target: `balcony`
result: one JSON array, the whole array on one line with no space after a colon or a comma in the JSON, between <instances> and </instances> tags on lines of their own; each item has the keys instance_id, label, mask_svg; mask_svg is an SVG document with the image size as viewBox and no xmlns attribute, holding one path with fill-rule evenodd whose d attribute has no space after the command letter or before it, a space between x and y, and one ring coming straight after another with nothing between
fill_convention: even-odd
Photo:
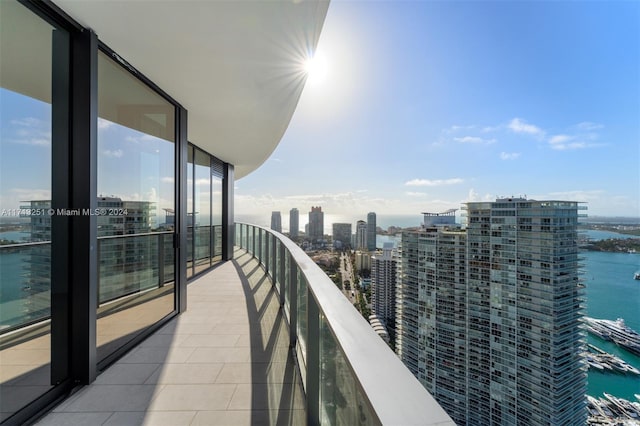
<instances>
[{"instance_id":1,"label":"balcony","mask_svg":"<svg viewBox=\"0 0 640 426\"><path fill-rule=\"evenodd\" d=\"M288 238L264 228L236 223L236 248L233 261L223 263L188 285L188 310L165 325L101 374L94 383L73 394L38 422L42 425L63 424L335 424L450 425L454 423L316 264Z\"/></svg>"}]
</instances>

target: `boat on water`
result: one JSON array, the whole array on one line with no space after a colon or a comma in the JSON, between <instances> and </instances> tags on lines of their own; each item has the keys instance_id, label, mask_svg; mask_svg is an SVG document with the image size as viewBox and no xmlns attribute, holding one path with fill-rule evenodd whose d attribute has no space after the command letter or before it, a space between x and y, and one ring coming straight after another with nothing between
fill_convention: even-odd
<instances>
[{"instance_id":1,"label":"boat on water","mask_svg":"<svg viewBox=\"0 0 640 426\"><path fill-rule=\"evenodd\" d=\"M640 280L640 272L636 272L634 275L634 279L636 280Z\"/></svg>"},{"instance_id":2,"label":"boat on water","mask_svg":"<svg viewBox=\"0 0 640 426\"><path fill-rule=\"evenodd\" d=\"M596 335L605 340L611 340L618 345L637 355L640 355L640 334L626 325L625 324L623 319L619 318L615 321L603 319L596 319L588 317L584 317L584 323L588 331Z\"/></svg>"}]
</instances>

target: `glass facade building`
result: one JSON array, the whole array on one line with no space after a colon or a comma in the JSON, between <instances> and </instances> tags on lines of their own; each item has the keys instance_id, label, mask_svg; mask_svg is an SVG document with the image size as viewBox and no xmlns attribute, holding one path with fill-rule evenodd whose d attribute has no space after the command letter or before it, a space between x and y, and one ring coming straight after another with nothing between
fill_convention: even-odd
<instances>
[{"instance_id":1,"label":"glass facade building","mask_svg":"<svg viewBox=\"0 0 640 426\"><path fill-rule=\"evenodd\" d=\"M470 202L465 205L468 220L466 231L445 225L402 233L402 278L399 288L397 350L403 361L443 407L457 424L516 425L535 425L586 424L586 370L583 358L585 343L581 325L584 300L580 271L578 236L579 211L583 209L577 202L559 201L537 201L518 198L507 198L489 202Z\"/></svg>"}]
</instances>

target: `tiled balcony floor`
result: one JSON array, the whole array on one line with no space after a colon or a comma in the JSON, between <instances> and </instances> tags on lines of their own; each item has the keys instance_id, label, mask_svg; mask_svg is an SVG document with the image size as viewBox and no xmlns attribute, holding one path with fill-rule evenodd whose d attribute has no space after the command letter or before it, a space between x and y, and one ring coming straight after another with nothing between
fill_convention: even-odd
<instances>
[{"instance_id":1,"label":"tiled balcony floor","mask_svg":"<svg viewBox=\"0 0 640 426\"><path fill-rule=\"evenodd\" d=\"M289 350L289 334L278 304L277 295L256 261L242 251L237 251L235 260L222 265L188 285L188 310L165 326L100 375L95 382L76 393L39 421L38 425L243 425L305 425L304 397L300 378Z\"/></svg>"}]
</instances>

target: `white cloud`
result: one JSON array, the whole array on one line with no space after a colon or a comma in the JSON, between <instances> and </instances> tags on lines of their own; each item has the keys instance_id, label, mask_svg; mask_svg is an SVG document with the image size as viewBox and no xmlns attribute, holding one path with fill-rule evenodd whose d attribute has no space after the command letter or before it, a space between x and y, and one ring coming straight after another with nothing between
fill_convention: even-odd
<instances>
[{"instance_id":1,"label":"white cloud","mask_svg":"<svg viewBox=\"0 0 640 426\"><path fill-rule=\"evenodd\" d=\"M119 149L115 150L106 150L102 153L105 157L114 158L119 158L123 157L124 153L123 150Z\"/></svg>"},{"instance_id":2,"label":"white cloud","mask_svg":"<svg viewBox=\"0 0 640 426\"><path fill-rule=\"evenodd\" d=\"M544 131L540 128L532 124L528 124L523 120L519 118L515 118L508 124L508 128L512 131L516 133L524 133L536 136L540 136L544 135Z\"/></svg>"},{"instance_id":3,"label":"white cloud","mask_svg":"<svg viewBox=\"0 0 640 426\"><path fill-rule=\"evenodd\" d=\"M405 192L405 195L412 197L423 197L427 196L427 193L421 192Z\"/></svg>"},{"instance_id":4,"label":"white cloud","mask_svg":"<svg viewBox=\"0 0 640 426\"><path fill-rule=\"evenodd\" d=\"M578 123L575 127L581 130L588 131L590 131L600 129L604 127L604 125L598 123L594 123L585 121L585 122Z\"/></svg>"},{"instance_id":5,"label":"white cloud","mask_svg":"<svg viewBox=\"0 0 640 426\"><path fill-rule=\"evenodd\" d=\"M462 183L464 180L460 178L451 178L449 179L437 179L433 180L423 179L414 179L406 182L405 185L408 186L438 186L458 184Z\"/></svg>"},{"instance_id":6,"label":"white cloud","mask_svg":"<svg viewBox=\"0 0 640 426\"><path fill-rule=\"evenodd\" d=\"M500 158L503 160L514 160L520 157L521 153L513 153L501 152L500 154Z\"/></svg>"},{"instance_id":7,"label":"white cloud","mask_svg":"<svg viewBox=\"0 0 640 426\"><path fill-rule=\"evenodd\" d=\"M45 124L42 120L32 117L26 117L21 119L11 120L11 124L22 127L37 128L41 128L45 126Z\"/></svg>"},{"instance_id":8,"label":"white cloud","mask_svg":"<svg viewBox=\"0 0 640 426\"><path fill-rule=\"evenodd\" d=\"M474 125L469 125L465 126L459 125L453 125L447 129L443 130L444 133L448 133L450 134L458 132L462 130L472 130L476 128L476 126Z\"/></svg>"},{"instance_id":9,"label":"white cloud","mask_svg":"<svg viewBox=\"0 0 640 426\"><path fill-rule=\"evenodd\" d=\"M174 183L174 178L170 176L166 176L161 178L161 182L166 183Z\"/></svg>"},{"instance_id":10,"label":"white cloud","mask_svg":"<svg viewBox=\"0 0 640 426\"><path fill-rule=\"evenodd\" d=\"M7 142L24 145L47 147L51 145L51 138L50 123L44 121L33 117L26 117L21 119L11 120L10 123L15 130L14 137L8 137Z\"/></svg>"},{"instance_id":11,"label":"white cloud","mask_svg":"<svg viewBox=\"0 0 640 426\"><path fill-rule=\"evenodd\" d=\"M467 196L467 200L470 201L478 201L479 199L479 194L472 188L470 188Z\"/></svg>"},{"instance_id":12,"label":"white cloud","mask_svg":"<svg viewBox=\"0 0 640 426\"><path fill-rule=\"evenodd\" d=\"M114 123L111 122L102 118L98 118L98 129L103 130L110 128Z\"/></svg>"},{"instance_id":13,"label":"white cloud","mask_svg":"<svg viewBox=\"0 0 640 426\"><path fill-rule=\"evenodd\" d=\"M564 144L560 144L556 143L551 145L552 149L557 150L570 150L583 149L589 147L590 145L584 142L571 142L573 143ZM596 145L592 145L590 146L594 146Z\"/></svg>"},{"instance_id":14,"label":"white cloud","mask_svg":"<svg viewBox=\"0 0 640 426\"><path fill-rule=\"evenodd\" d=\"M558 135L555 135L550 138L549 141L550 144L564 144L564 143L569 141L569 140L573 139L573 137L568 135L562 134Z\"/></svg>"},{"instance_id":15,"label":"white cloud","mask_svg":"<svg viewBox=\"0 0 640 426\"><path fill-rule=\"evenodd\" d=\"M162 140L154 136L146 134L140 134L140 136L128 136L124 139L128 142L137 143L150 142L158 141Z\"/></svg>"},{"instance_id":16,"label":"white cloud","mask_svg":"<svg viewBox=\"0 0 640 426\"><path fill-rule=\"evenodd\" d=\"M454 141L462 143L487 144L491 144L496 142L496 139L484 139L480 137L470 136L465 136L463 137L458 137L454 138Z\"/></svg>"},{"instance_id":17,"label":"white cloud","mask_svg":"<svg viewBox=\"0 0 640 426\"><path fill-rule=\"evenodd\" d=\"M50 139L45 138L31 137L24 137L26 138L18 139L14 139L10 140L10 142L18 144L36 146L41 146L45 147L50 146L51 142Z\"/></svg>"}]
</instances>

